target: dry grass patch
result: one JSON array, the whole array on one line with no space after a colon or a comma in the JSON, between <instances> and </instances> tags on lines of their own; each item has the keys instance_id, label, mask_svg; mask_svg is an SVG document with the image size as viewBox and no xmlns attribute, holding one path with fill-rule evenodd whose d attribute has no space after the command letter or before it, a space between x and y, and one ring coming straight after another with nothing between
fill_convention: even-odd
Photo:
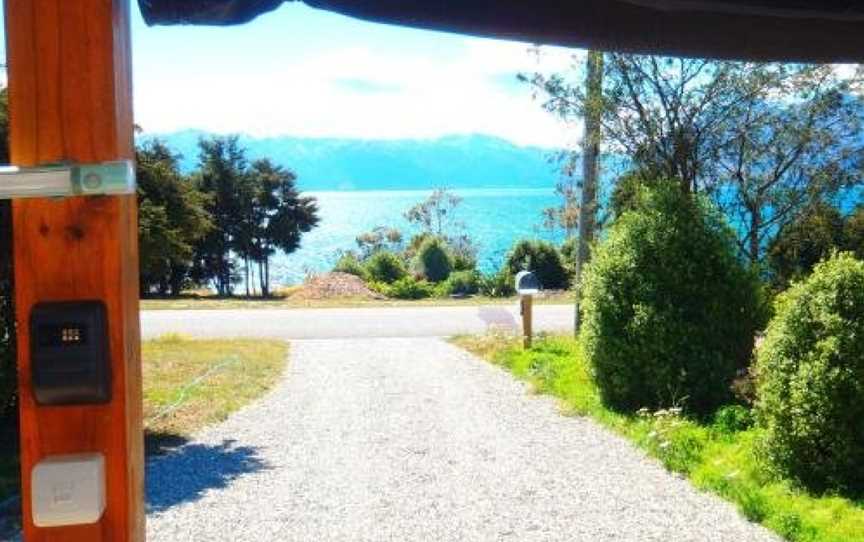
<instances>
[{"instance_id":1,"label":"dry grass patch","mask_svg":"<svg viewBox=\"0 0 864 542\"><path fill-rule=\"evenodd\" d=\"M167 335L143 343L144 412L145 428L152 442L154 436L159 441L184 438L204 427L224 420L233 412L261 396L273 387L282 372L287 359L288 345L283 341L252 339L201 340L175 335ZM148 441L148 448L153 451L153 447Z\"/></svg>"}]
</instances>

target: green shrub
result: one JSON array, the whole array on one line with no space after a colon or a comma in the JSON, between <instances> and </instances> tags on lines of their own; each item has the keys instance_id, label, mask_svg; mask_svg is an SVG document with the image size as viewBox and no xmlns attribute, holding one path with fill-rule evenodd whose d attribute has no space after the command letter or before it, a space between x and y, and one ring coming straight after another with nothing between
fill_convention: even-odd
<instances>
[{"instance_id":1,"label":"green shrub","mask_svg":"<svg viewBox=\"0 0 864 542\"><path fill-rule=\"evenodd\" d=\"M417 254L415 260L415 264L417 272L428 280L436 283L446 280L449 276L453 269L453 259L446 244L441 238L431 237L424 240L417 250Z\"/></svg>"},{"instance_id":2,"label":"green shrub","mask_svg":"<svg viewBox=\"0 0 864 542\"><path fill-rule=\"evenodd\" d=\"M398 299L409 299L414 300L427 298L433 296L435 292L435 286L424 280L418 280L412 277L406 276L384 287L379 291L388 297Z\"/></svg>"},{"instance_id":3,"label":"green shrub","mask_svg":"<svg viewBox=\"0 0 864 542\"><path fill-rule=\"evenodd\" d=\"M482 275L479 279L478 287L481 294L488 297L508 297L515 295L514 276L510 274L509 270L506 266L496 273Z\"/></svg>"},{"instance_id":4,"label":"green shrub","mask_svg":"<svg viewBox=\"0 0 864 542\"><path fill-rule=\"evenodd\" d=\"M718 409L714 416L714 420L713 427L722 433L729 434L749 429L754 424L754 417L752 411L748 408L741 405L727 405Z\"/></svg>"},{"instance_id":5,"label":"green shrub","mask_svg":"<svg viewBox=\"0 0 864 542\"><path fill-rule=\"evenodd\" d=\"M632 211L625 212L611 227L607 237L596 247L582 281L582 340L604 402L617 410L657 409L681 406L690 413L706 415L730 399L730 386L738 370L748 365L759 320L758 281L737 259L733 233L719 214L705 202L682 192L676 182L662 182L651 188L643 187L636 193Z\"/></svg>"},{"instance_id":6,"label":"green shrub","mask_svg":"<svg viewBox=\"0 0 864 542\"><path fill-rule=\"evenodd\" d=\"M778 471L795 479L814 490L834 490L864 493L864 352L864 264L846 252L817 265L809 279L795 284L777 299L776 315L768 327L765 340L757 354L757 405L760 423L766 428L765 450L771 463Z\"/></svg>"},{"instance_id":7,"label":"green shrub","mask_svg":"<svg viewBox=\"0 0 864 542\"><path fill-rule=\"evenodd\" d=\"M364 264L365 271L368 277L372 280L389 284L401 279L407 275L405 266L401 258L392 252L384 251L380 251L373 254Z\"/></svg>"},{"instance_id":8,"label":"green shrub","mask_svg":"<svg viewBox=\"0 0 864 542\"><path fill-rule=\"evenodd\" d=\"M440 284L441 289L440 293L444 296L451 295L475 295L479 290L479 278L478 273L471 271L454 271L448 278L448 279Z\"/></svg>"},{"instance_id":9,"label":"green shrub","mask_svg":"<svg viewBox=\"0 0 864 542\"><path fill-rule=\"evenodd\" d=\"M353 253L348 252L341 255L337 261L333 269L334 272L340 272L354 275L366 279L367 274L363 264Z\"/></svg>"},{"instance_id":10,"label":"green shrub","mask_svg":"<svg viewBox=\"0 0 864 542\"><path fill-rule=\"evenodd\" d=\"M559 252L552 244L537 240L522 240L517 242L509 254L506 265L510 273L514 276L520 271L525 270L533 271L544 289L566 289L568 284L568 275Z\"/></svg>"},{"instance_id":11,"label":"green shrub","mask_svg":"<svg viewBox=\"0 0 864 542\"><path fill-rule=\"evenodd\" d=\"M576 264L578 253L578 237L573 236L567 239L562 245L560 249L560 253L563 265L568 274L568 276L571 280L575 275L576 269Z\"/></svg>"},{"instance_id":12,"label":"green shrub","mask_svg":"<svg viewBox=\"0 0 864 542\"><path fill-rule=\"evenodd\" d=\"M844 245L844 218L839 209L827 204L822 204L800 215L779 233L768 248L767 259L777 286L785 287L792 281L808 275L812 270L815 264L829 256L832 250L842 249Z\"/></svg>"}]
</instances>

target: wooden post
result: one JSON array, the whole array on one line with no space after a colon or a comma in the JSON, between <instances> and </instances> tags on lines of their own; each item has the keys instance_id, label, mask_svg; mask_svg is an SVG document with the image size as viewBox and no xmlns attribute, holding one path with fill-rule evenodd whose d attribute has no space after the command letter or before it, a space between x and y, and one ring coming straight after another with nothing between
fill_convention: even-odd
<instances>
[{"instance_id":1,"label":"wooden post","mask_svg":"<svg viewBox=\"0 0 864 542\"><path fill-rule=\"evenodd\" d=\"M135 196L18 200L13 203L14 246L20 402L22 491L24 537L27 542L138 542L144 540L143 451L138 284L137 213ZM30 165L67 160L87 163L134 157L132 116L129 11L128 0L6 0L6 25L11 131L11 159L15 165ZM35 403L31 386L28 319L35 302L65 300L103 300L107 308L113 377L111 402L106 405L41 407ZM98 524L72 527L37 528L32 521L30 475L34 465L48 455L101 451L106 457L107 507Z\"/></svg>"},{"instance_id":2,"label":"wooden post","mask_svg":"<svg viewBox=\"0 0 864 542\"><path fill-rule=\"evenodd\" d=\"M531 348L533 335L533 296L529 294L520 295L520 303L523 328L523 347L527 349Z\"/></svg>"}]
</instances>

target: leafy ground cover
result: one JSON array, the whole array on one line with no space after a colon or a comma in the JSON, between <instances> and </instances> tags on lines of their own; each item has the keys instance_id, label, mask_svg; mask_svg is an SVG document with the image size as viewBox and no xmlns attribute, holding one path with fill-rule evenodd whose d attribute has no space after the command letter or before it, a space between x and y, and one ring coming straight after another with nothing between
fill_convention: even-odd
<instances>
[{"instance_id":1,"label":"leafy ground cover","mask_svg":"<svg viewBox=\"0 0 864 542\"><path fill-rule=\"evenodd\" d=\"M864 541L864 500L854 500L843 496L811 494L768 472L761 449L762 430L754 426L749 411L742 407L726 407L720 410L713 421L700 422L682 417L676 409L627 415L612 411L603 406L584 359L578 341L560 336L548 336L536 341L533 349L523 350L516 338L498 335L456 337L454 343L510 371L519 378L530 382L539 393L550 394L560 398L565 412L574 415L589 416L605 426L629 439L672 471L687 476L696 487L715 493L734 503L746 518L764 525L793 542L849 542Z\"/></svg>"}]
</instances>

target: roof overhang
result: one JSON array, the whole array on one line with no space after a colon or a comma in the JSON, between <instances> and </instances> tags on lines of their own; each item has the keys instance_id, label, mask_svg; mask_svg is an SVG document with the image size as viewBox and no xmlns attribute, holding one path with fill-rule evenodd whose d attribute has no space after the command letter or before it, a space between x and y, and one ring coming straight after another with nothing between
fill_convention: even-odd
<instances>
[{"instance_id":1,"label":"roof overhang","mask_svg":"<svg viewBox=\"0 0 864 542\"><path fill-rule=\"evenodd\" d=\"M302 0L306 5L370 21L443 31L537 43L626 52L749 60L772 60L818 62L864 62L864 4L855 1L765 0L401 0ZM241 24L278 7L286 0L138 0L147 24L183 24L220 25Z\"/></svg>"}]
</instances>

